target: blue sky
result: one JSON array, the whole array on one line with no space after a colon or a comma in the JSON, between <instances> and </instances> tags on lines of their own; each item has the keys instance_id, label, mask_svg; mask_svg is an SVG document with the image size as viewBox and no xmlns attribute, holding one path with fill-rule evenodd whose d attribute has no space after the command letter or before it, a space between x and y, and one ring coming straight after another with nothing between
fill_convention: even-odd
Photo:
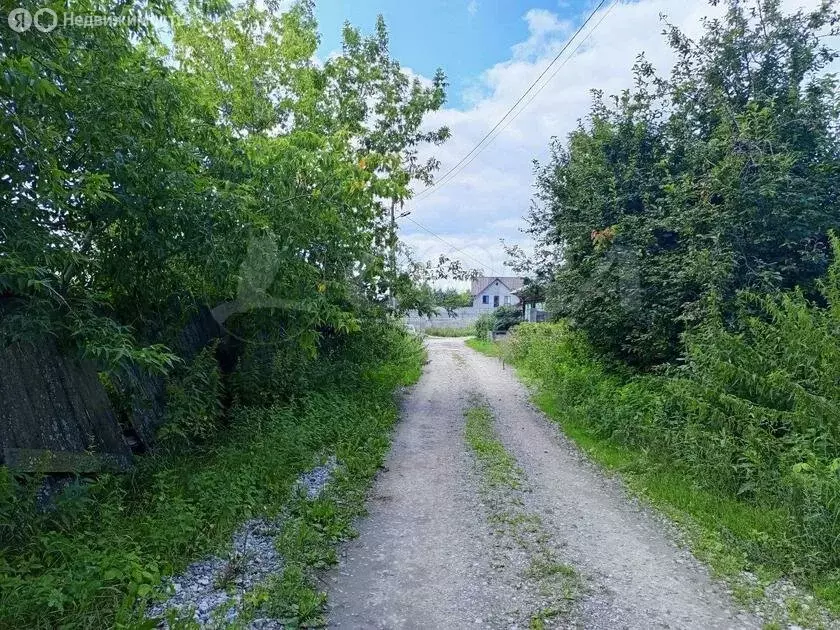
<instances>
[{"instance_id":1,"label":"blue sky","mask_svg":"<svg viewBox=\"0 0 840 630\"><path fill-rule=\"evenodd\" d=\"M433 260L443 253L489 275L510 275L501 241L530 248L530 239L521 231L533 197L533 160L546 161L551 137L565 138L589 112L593 88L612 95L632 86L632 65L642 51L660 73L669 73L675 58L662 35L661 14L693 38L701 35L701 18L722 13L704 0L610 0L598 13L561 58L563 65L537 85L544 88L478 158L446 184L407 204L411 216L400 221L400 238L414 250L414 259ZM415 74L431 77L438 66L443 68L451 83L445 108L426 117L429 127L449 126L452 136L443 146L425 151L423 157L434 155L441 163L440 175L453 166L476 145L551 62L598 0L316 0L322 38L320 58L340 50L340 32L345 20L370 33L380 12L384 15L389 28L392 54ZM822 0L782 0L783 9L814 8ZM416 220L445 240L445 244L410 221Z\"/></svg>"},{"instance_id":2,"label":"blue sky","mask_svg":"<svg viewBox=\"0 0 840 630\"><path fill-rule=\"evenodd\" d=\"M449 105L456 107L464 106L463 93L471 88L484 70L508 58L512 46L528 38L528 26L523 17L530 9L547 9L561 17L574 19L590 5L590 0L561 1L547 0L532 2L525 0L426 0L419 1L397 0L322 0L315 6L322 38L320 57L340 48L340 34L343 23L347 21L366 32L371 30L378 14L384 15L391 37L392 54L404 65L425 76L432 76L438 67L443 68L450 80Z\"/></svg>"},{"instance_id":3,"label":"blue sky","mask_svg":"<svg viewBox=\"0 0 840 630\"><path fill-rule=\"evenodd\" d=\"M431 195L409 202L410 218L400 221L400 238L411 247L417 260L435 260L441 253L460 260L469 268L478 268L487 275L512 275L504 264L506 258L501 241L529 248L529 240L522 231L533 194L533 159L546 160L550 138L566 136L589 110L591 88L613 93L631 85L631 66L636 55L645 49L666 66L671 63L661 33L660 13L670 13L678 23L699 24L699 15L708 9L707 0L617 0L610 11L601 9L589 26L604 20L541 93L467 169ZM547 66L598 0L315 0L322 42L318 55L322 58L340 50L340 32L345 19L366 33L372 31L377 14L383 14L389 29L392 55L413 72L430 78L437 67L442 67L450 81L445 109L427 116L429 127L448 126L453 134L448 143L425 153L440 160L442 175L472 149ZM445 240L446 244L411 222L416 220Z\"/></svg>"}]
</instances>

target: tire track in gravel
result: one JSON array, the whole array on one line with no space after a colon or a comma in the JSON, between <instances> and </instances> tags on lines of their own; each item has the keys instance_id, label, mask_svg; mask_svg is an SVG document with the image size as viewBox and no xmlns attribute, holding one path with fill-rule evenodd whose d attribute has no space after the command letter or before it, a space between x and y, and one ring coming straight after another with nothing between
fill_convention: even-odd
<instances>
[{"instance_id":1,"label":"tire track in gravel","mask_svg":"<svg viewBox=\"0 0 840 630\"><path fill-rule=\"evenodd\" d=\"M467 349L461 339L430 339L427 344L430 360L421 379L405 399L385 471L376 479L367 517L358 524L360 537L344 546L340 567L329 576L329 626L339 628L523 628L521 616L510 613L533 603L522 589L522 568L528 562L495 527L464 437L464 412L476 394L488 404L495 416L494 433L528 479L527 490L517 495L525 513L540 519L541 527L565 563L571 563L585 584L576 608L579 617L553 619L551 625L593 628L760 628L756 619L735 609L726 594L690 554L675 545L662 521L627 496L619 481L603 476L529 403L527 390L497 361Z\"/></svg>"},{"instance_id":2,"label":"tire track in gravel","mask_svg":"<svg viewBox=\"0 0 840 630\"><path fill-rule=\"evenodd\" d=\"M385 469L376 479L369 504L369 515L358 524L359 537L343 547L338 570L329 575L329 626L339 628L452 628L485 627L491 618L497 618L517 596L513 585L498 579L498 571L492 566L492 532L483 517L472 474L472 461L465 444L463 411L468 402L469 388L465 380L464 362L452 353L430 350L430 360L419 383L405 397Z\"/></svg>"},{"instance_id":3,"label":"tire track in gravel","mask_svg":"<svg viewBox=\"0 0 840 630\"><path fill-rule=\"evenodd\" d=\"M504 369L498 360L470 351L465 355L468 368L497 418L496 428L500 439L528 476L532 491L527 496L528 508L542 515L553 536L562 544L565 556L587 580L589 593L580 604L582 626L588 628L677 628L686 629L761 628L761 621L735 607L724 588L710 578L708 570L687 551L676 544L662 519L627 494L620 481L606 476L585 458L557 427L530 403L530 395L510 369ZM459 345L450 343L436 344L438 352L457 351Z\"/></svg>"}]
</instances>

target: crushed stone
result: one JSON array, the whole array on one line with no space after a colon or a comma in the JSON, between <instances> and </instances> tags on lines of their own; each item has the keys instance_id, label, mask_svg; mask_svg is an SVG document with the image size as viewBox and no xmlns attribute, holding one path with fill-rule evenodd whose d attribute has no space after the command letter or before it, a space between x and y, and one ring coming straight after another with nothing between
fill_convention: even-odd
<instances>
[{"instance_id":1,"label":"crushed stone","mask_svg":"<svg viewBox=\"0 0 840 630\"><path fill-rule=\"evenodd\" d=\"M284 563L274 544L275 537L280 533L283 519L282 515L276 519L251 519L238 528L232 537L229 553L226 557L212 556L193 563L181 574L168 579L165 588L169 596L166 600L150 606L145 614L149 618L163 618L172 611L180 618L191 618L203 628L232 623L237 617L240 605L245 594L271 576L282 572ZM294 489L311 500L318 497L325 489L338 465L336 458L331 455L325 463L301 474L295 482ZM250 622L249 627L258 630L272 630L283 626L274 620L259 618ZM168 627L164 619L158 627Z\"/></svg>"}]
</instances>

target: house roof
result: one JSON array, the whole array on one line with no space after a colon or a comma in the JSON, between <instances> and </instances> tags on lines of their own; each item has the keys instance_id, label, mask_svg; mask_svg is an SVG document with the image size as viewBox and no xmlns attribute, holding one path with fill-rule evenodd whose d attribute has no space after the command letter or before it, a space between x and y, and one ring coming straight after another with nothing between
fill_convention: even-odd
<instances>
[{"instance_id":1,"label":"house roof","mask_svg":"<svg viewBox=\"0 0 840 630\"><path fill-rule=\"evenodd\" d=\"M524 278L520 277L486 277L483 276L472 279L471 294L475 296L481 293L495 281L498 280L512 292L522 288L524 285Z\"/></svg>"}]
</instances>

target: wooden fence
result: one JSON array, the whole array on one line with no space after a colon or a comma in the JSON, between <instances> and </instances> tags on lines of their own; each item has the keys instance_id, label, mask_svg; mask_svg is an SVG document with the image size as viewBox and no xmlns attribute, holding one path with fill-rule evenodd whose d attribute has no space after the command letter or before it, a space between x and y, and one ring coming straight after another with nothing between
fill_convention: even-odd
<instances>
[{"instance_id":1,"label":"wooden fence","mask_svg":"<svg viewBox=\"0 0 840 630\"><path fill-rule=\"evenodd\" d=\"M121 426L93 364L62 352L54 341L47 340L35 344L17 343L0 350L0 463L18 471L63 472L94 472L102 470L123 471L130 465L132 453L153 447L157 430L164 421L165 385L163 378L149 375L138 369L127 370L117 379L117 383L130 397L130 408L127 426ZM211 339L221 336L221 329L209 310L203 309L182 331L172 349L186 361L190 361Z\"/></svg>"}]
</instances>

